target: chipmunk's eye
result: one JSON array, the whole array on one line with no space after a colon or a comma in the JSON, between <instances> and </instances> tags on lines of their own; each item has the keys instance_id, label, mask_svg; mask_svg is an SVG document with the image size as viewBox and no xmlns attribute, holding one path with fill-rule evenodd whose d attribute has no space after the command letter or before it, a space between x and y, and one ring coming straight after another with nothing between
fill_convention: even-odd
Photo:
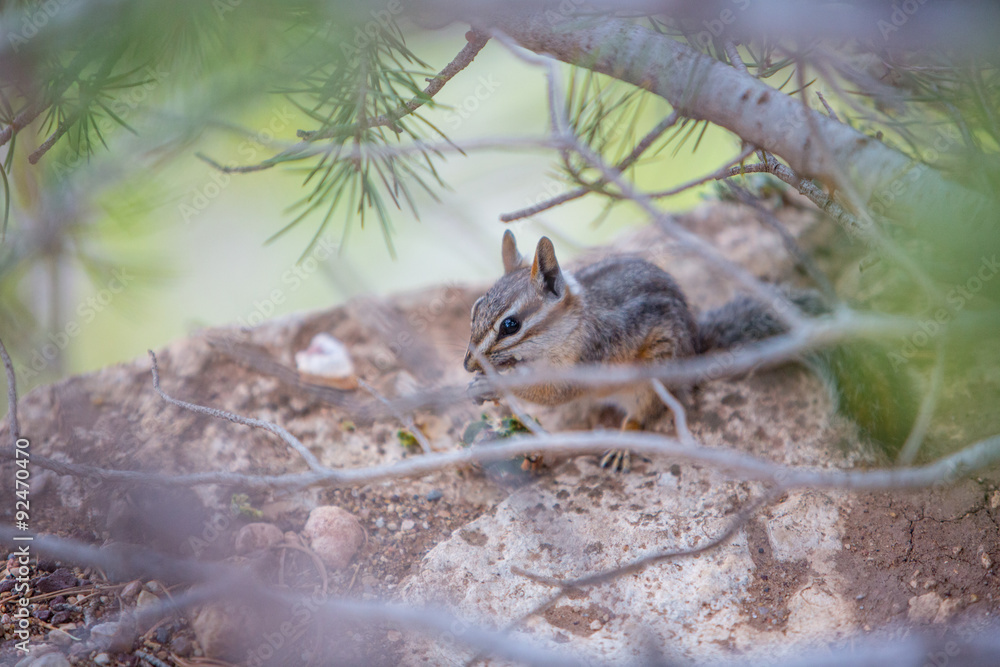
<instances>
[{"instance_id":1,"label":"chipmunk's eye","mask_svg":"<svg viewBox=\"0 0 1000 667\"><path fill-rule=\"evenodd\" d=\"M499 338L515 334L520 330L520 323L516 318L508 317L503 320L499 328Z\"/></svg>"}]
</instances>

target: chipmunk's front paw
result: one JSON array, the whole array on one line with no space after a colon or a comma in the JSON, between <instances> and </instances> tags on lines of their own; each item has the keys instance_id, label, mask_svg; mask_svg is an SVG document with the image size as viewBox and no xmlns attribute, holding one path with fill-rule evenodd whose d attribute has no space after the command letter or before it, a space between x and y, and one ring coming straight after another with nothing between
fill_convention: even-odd
<instances>
[{"instance_id":1,"label":"chipmunk's front paw","mask_svg":"<svg viewBox=\"0 0 1000 667\"><path fill-rule=\"evenodd\" d=\"M605 452L600 461L601 468L608 468L612 471L626 473L630 471L631 467L631 455L629 450L625 449L613 449Z\"/></svg>"},{"instance_id":2,"label":"chipmunk's front paw","mask_svg":"<svg viewBox=\"0 0 1000 667\"><path fill-rule=\"evenodd\" d=\"M477 373L474 378L469 384L467 390L468 396L479 405L488 401L499 402L499 397L492 388L486 375L482 373Z\"/></svg>"}]
</instances>

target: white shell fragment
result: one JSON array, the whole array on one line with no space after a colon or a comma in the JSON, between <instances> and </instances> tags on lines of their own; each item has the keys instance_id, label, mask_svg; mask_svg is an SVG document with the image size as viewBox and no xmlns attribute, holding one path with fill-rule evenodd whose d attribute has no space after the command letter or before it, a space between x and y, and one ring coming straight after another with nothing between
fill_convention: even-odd
<instances>
[{"instance_id":1,"label":"white shell fragment","mask_svg":"<svg viewBox=\"0 0 1000 667\"><path fill-rule=\"evenodd\" d=\"M352 361L345 345L330 334L322 333L315 335L307 349L295 353L296 367L304 381L327 385L340 389L355 389L358 385Z\"/></svg>"}]
</instances>

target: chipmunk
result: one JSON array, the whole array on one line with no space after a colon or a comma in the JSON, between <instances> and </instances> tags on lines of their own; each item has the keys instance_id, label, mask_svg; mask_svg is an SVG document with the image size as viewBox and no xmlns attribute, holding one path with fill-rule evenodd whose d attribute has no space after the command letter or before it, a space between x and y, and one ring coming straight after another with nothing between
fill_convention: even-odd
<instances>
[{"instance_id":1,"label":"chipmunk","mask_svg":"<svg viewBox=\"0 0 1000 667\"><path fill-rule=\"evenodd\" d=\"M503 276L471 307L471 337L463 368L477 374L468 388L482 400L496 400L500 397L486 391L489 384L480 360L485 360L498 372L517 367L547 366L565 367L577 364L654 362L689 357L714 349L723 349L783 332L786 328L763 304L741 296L696 321L679 286L666 271L636 256L612 256L570 273L561 269L550 238L540 238L530 268L518 252L514 235L506 230L502 241ZM648 383L624 388L591 388L564 382L556 382L516 388L511 393L531 403L552 406L587 397L613 403L626 412L621 429L642 429L665 411L665 406ZM601 458L601 466L625 472L630 468L630 454L624 450L610 450ZM817 295L810 293L791 297L803 308L814 313L824 310Z\"/></svg>"}]
</instances>

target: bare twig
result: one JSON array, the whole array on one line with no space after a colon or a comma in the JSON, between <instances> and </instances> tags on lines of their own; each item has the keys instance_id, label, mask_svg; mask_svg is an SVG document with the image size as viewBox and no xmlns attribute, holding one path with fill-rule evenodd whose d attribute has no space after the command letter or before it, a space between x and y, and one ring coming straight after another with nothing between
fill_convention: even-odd
<instances>
[{"instance_id":1,"label":"bare twig","mask_svg":"<svg viewBox=\"0 0 1000 667\"><path fill-rule=\"evenodd\" d=\"M821 92L817 90L816 94L820 101L823 105L827 111L829 116L835 120L840 121L839 117L827 101Z\"/></svg>"},{"instance_id":2,"label":"bare twig","mask_svg":"<svg viewBox=\"0 0 1000 667\"><path fill-rule=\"evenodd\" d=\"M499 219L503 222L510 222L532 216L560 205L582 197L605 185L606 181L602 177L588 187L582 187L557 196L545 201L523 209L509 213L501 214ZM615 165L615 170L621 173L633 164L662 134L679 120L679 114L675 111L670 114L648 133L633 149L628 156Z\"/></svg>"},{"instance_id":3,"label":"bare twig","mask_svg":"<svg viewBox=\"0 0 1000 667\"><path fill-rule=\"evenodd\" d=\"M230 421L239 424L269 431L280 438L303 458L311 470L322 471L326 469L312 453L301 442L285 429L270 422L240 416L226 411L202 406L174 399L165 393L159 386L158 368L155 354L149 349L154 390L166 401L178 407L198 413Z\"/></svg>"},{"instance_id":4,"label":"bare twig","mask_svg":"<svg viewBox=\"0 0 1000 667\"><path fill-rule=\"evenodd\" d=\"M367 118L347 128L339 128L322 131L298 131L298 137L311 141L341 135L350 135L359 130L381 126L394 126L397 121L415 111L428 102L458 73L467 67L485 46L489 39L489 35L473 30L467 36L468 42L455 58L434 77L429 79L430 83L418 97L408 101L393 111L371 118Z\"/></svg>"},{"instance_id":5,"label":"bare twig","mask_svg":"<svg viewBox=\"0 0 1000 667\"><path fill-rule=\"evenodd\" d=\"M660 380L655 379L650 382L659 398L669 407L673 414L676 428L681 443L690 447L697 444L688 427L685 409L678 399L670 393Z\"/></svg>"}]
</instances>

